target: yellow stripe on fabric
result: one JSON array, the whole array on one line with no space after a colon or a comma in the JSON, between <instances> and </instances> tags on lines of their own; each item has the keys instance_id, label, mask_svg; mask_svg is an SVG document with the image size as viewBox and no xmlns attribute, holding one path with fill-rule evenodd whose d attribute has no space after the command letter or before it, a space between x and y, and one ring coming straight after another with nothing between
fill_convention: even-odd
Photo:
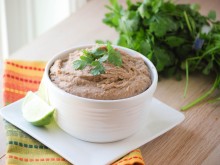
<instances>
[{"instance_id":1,"label":"yellow stripe on fabric","mask_svg":"<svg viewBox=\"0 0 220 165\"><path fill-rule=\"evenodd\" d=\"M45 68L46 62L44 61L30 61L16 60L7 59L7 60L4 61L6 62L10 62L15 63L19 65L30 66L36 67Z\"/></svg>"},{"instance_id":2,"label":"yellow stripe on fabric","mask_svg":"<svg viewBox=\"0 0 220 165\"><path fill-rule=\"evenodd\" d=\"M72 165L71 164L59 155L52 151L48 149L42 150L38 150L40 149L33 151L34 150L20 148L18 147L10 146L10 152L9 150L6 156L7 158L7 164L27 165L43 165L45 164L43 163L48 163L44 165Z\"/></svg>"},{"instance_id":3,"label":"yellow stripe on fabric","mask_svg":"<svg viewBox=\"0 0 220 165\"><path fill-rule=\"evenodd\" d=\"M26 92L14 89L9 88L5 87L7 88L4 88L4 90L10 92L18 94L25 95L26 93Z\"/></svg>"},{"instance_id":4,"label":"yellow stripe on fabric","mask_svg":"<svg viewBox=\"0 0 220 165\"><path fill-rule=\"evenodd\" d=\"M71 165L70 163L65 160L61 157L60 156L48 155L44 157L41 156L43 155L38 155L40 156L33 154L27 155L23 155L11 153L6 156L7 160L7 165L11 164L22 165L54 165Z\"/></svg>"},{"instance_id":5,"label":"yellow stripe on fabric","mask_svg":"<svg viewBox=\"0 0 220 165\"><path fill-rule=\"evenodd\" d=\"M115 165L132 165L136 164L139 165L143 165L145 164L142 157L140 149L137 149L131 152L125 156L123 157L119 160L112 164Z\"/></svg>"},{"instance_id":6,"label":"yellow stripe on fabric","mask_svg":"<svg viewBox=\"0 0 220 165\"><path fill-rule=\"evenodd\" d=\"M44 74L43 73L42 71L31 70L27 70L20 68L18 68L14 66L8 65L6 68L6 72L10 71L8 72L14 72L15 74L19 74L19 76L23 76L21 75L27 76L31 76L40 77Z\"/></svg>"}]
</instances>

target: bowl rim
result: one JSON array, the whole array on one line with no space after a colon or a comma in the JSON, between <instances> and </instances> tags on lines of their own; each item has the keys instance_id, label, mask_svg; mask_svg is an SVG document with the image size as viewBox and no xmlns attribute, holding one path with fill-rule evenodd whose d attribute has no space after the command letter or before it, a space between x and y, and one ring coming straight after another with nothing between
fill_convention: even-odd
<instances>
[{"instance_id":1,"label":"bowl rim","mask_svg":"<svg viewBox=\"0 0 220 165\"><path fill-rule=\"evenodd\" d=\"M51 87L63 96L70 97L77 99L81 101L94 102L108 103L117 102L129 101L131 100L138 99L144 95L145 94L152 90L155 90L157 85L158 79L158 74L156 68L152 62L150 60L140 53L136 51L125 47L114 45L112 45L113 47L123 51L126 51L127 54L134 54L141 57L145 62L149 69L151 77L152 82L149 88L147 89L143 92L137 95L126 98L119 99L113 100L103 100L88 98L82 97L72 94L69 93L63 90L54 84L49 77L49 70L52 65L54 62L54 61L58 59L66 56L70 53L76 50L81 49L89 48L90 47L98 45L96 44L85 44L81 45L77 45L73 47L67 49L58 53L51 58L47 63L45 68L44 75L43 77L46 82L48 82Z\"/></svg>"}]
</instances>

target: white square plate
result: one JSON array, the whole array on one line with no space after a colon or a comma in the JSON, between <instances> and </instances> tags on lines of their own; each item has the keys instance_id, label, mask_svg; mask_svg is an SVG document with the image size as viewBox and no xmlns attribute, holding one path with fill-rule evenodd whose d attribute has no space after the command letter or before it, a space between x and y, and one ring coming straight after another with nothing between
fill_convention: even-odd
<instances>
[{"instance_id":1,"label":"white square plate","mask_svg":"<svg viewBox=\"0 0 220 165\"><path fill-rule=\"evenodd\" d=\"M174 127L178 124L182 122L185 118L183 114L154 98L150 113L146 118L146 123L144 123L142 128L138 132L126 139L120 141L109 143L91 143L79 140L69 135L60 129L54 122L49 125L45 127L36 127L25 121L22 116L21 107L22 99L7 106L2 108L0 111L0 115L8 121L19 128L27 133L63 157L70 162L74 164L81 165L100 165L109 164L115 161L129 152L141 146L150 141L163 134Z\"/></svg>"}]
</instances>

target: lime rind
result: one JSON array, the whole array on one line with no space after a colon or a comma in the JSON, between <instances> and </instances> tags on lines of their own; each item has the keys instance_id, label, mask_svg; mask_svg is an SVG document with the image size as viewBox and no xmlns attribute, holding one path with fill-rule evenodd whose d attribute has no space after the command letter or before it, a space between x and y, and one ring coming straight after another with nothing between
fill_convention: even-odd
<instances>
[{"instance_id":1,"label":"lime rind","mask_svg":"<svg viewBox=\"0 0 220 165\"><path fill-rule=\"evenodd\" d=\"M52 112L45 116L45 117L38 121L31 122L33 125L38 126L44 126L50 124L53 118L54 111L52 111Z\"/></svg>"},{"instance_id":2,"label":"lime rind","mask_svg":"<svg viewBox=\"0 0 220 165\"><path fill-rule=\"evenodd\" d=\"M43 126L49 124L53 118L53 115L55 108L51 106L45 101L40 97L34 93L30 91L29 91L23 100L22 109L23 116L25 119L26 120L34 125L39 126Z\"/></svg>"}]
</instances>

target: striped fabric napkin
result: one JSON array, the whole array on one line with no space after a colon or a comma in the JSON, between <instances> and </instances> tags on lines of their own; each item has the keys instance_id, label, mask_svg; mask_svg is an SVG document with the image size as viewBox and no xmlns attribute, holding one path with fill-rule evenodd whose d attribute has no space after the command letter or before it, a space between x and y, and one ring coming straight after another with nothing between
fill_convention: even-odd
<instances>
[{"instance_id":1,"label":"striped fabric napkin","mask_svg":"<svg viewBox=\"0 0 220 165\"><path fill-rule=\"evenodd\" d=\"M7 143L6 164L9 165L70 165L70 163L66 160L54 152L44 145L11 124L5 121L5 126L7 138ZM5 106L15 101L24 97L27 91L36 91L40 83L44 70L46 62L28 61L6 60L4 64L3 85L3 101ZM145 165L140 151L141 150L137 149L129 153L113 164L116 165Z\"/></svg>"}]
</instances>

